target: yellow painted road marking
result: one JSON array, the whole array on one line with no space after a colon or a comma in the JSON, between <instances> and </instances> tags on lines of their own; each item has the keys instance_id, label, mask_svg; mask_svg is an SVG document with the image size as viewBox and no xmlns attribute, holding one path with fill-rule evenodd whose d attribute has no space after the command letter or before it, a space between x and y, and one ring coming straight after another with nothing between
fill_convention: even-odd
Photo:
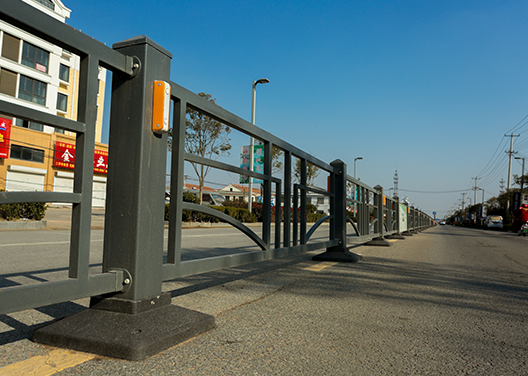
<instances>
[{"instance_id":1,"label":"yellow painted road marking","mask_svg":"<svg viewBox=\"0 0 528 376\"><path fill-rule=\"evenodd\" d=\"M53 374L72 367L87 361L96 357L92 354L82 353L71 350L58 349L49 352L48 355L42 356L36 356L24 361L9 365L0 369L0 376L19 376L26 375L45 376Z\"/></svg>"},{"instance_id":2,"label":"yellow painted road marking","mask_svg":"<svg viewBox=\"0 0 528 376\"><path fill-rule=\"evenodd\" d=\"M390 242L395 242L398 240L396 239L385 239L388 240Z\"/></svg>"},{"instance_id":3,"label":"yellow painted road marking","mask_svg":"<svg viewBox=\"0 0 528 376\"><path fill-rule=\"evenodd\" d=\"M322 262L322 263L314 265L311 266L304 269L304 270L315 271L320 271L328 267L338 264L337 262Z\"/></svg>"}]
</instances>

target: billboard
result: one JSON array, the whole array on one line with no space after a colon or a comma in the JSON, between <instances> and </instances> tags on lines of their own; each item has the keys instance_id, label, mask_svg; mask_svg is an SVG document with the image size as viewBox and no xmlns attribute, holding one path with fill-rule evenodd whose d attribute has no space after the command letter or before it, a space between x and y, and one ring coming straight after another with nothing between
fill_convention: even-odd
<instances>
[{"instance_id":1,"label":"billboard","mask_svg":"<svg viewBox=\"0 0 528 376\"><path fill-rule=\"evenodd\" d=\"M408 211L407 206L403 204L399 204L399 210L400 218L399 217L400 224L400 232L404 232L408 230L407 225L407 217Z\"/></svg>"},{"instance_id":2,"label":"billboard","mask_svg":"<svg viewBox=\"0 0 528 376\"><path fill-rule=\"evenodd\" d=\"M75 165L75 145L73 144L62 142L57 141L55 145L54 162L54 167L60 167L68 169L74 169ZM94 154L93 167L94 173L107 174L108 164L108 152L101 150L95 150Z\"/></svg>"},{"instance_id":3,"label":"billboard","mask_svg":"<svg viewBox=\"0 0 528 376\"><path fill-rule=\"evenodd\" d=\"M254 150L253 157L254 155L253 171L263 174L264 162L264 145L254 145ZM250 160L250 144L245 146L241 146L240 163L240 168L247 170L249 170ZM240 175L240 184L249 184L249 176ZM253 178L253 184L259 184L264 182L260 179Z\"/></svg>"},{"instance_id":4,"label":"billboard","mask_svg":"<svg viewBox=\"0 0 528 376\"><path fill-rule=\"evenodd\" d=\"M10 140L12 120L0 117L0 158L9 158Z\"/></svg>"}]
</instances>

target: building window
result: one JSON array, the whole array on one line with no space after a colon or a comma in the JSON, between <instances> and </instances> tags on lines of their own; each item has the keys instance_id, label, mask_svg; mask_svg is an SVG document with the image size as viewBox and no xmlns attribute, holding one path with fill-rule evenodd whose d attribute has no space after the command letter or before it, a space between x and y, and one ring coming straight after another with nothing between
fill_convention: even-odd
<instances>
[{"instance_id":1,"label":"building window","mask_svg":"<svg viewBox=\"0 0 528 376\"><path fill-rule=\"evenodd\" d=\"M20 77L19 98L39 104L44 105L46 104L46 91L47 87L45 83L30 78L26 76L21 75Z\"/></svg>"},{"instance_id":2,"label":"building window","mask_svg":"<svg viewBox=\"0 0 528 376\"><path fill-rule=\"evenodd\" d=\"M39 131L43 131L43 124L38 123L22 119L17 118L15 124L16 126L26 128L35 130Z\"/></svg>"},{"instance_id":3,"label":"building window","mask_svg":"<svg viewBox=\"0 0 528 376\"><path fill-rule=\"evenodd\" d=\"M19 59L19 55L20 39L5 33L4 32L2 47L2 57L9 59L18 63Z\"/></svg>"},{"instance_id":4,"label":"building window","mask_svg":"<svg viewBox=\"0 0 528 376\"><path fill-rule=\"evenodd\" d=\"M55 128L54 131L55 133L64 134L65 134L65 133L64 129Z\"/></svg>"},{"instance_id":5,"label":"building window","mask_svg":"<svg viewBox=\"0 0 528 376\"><path fill-rule=\"evenodd\" d=\"M324 205L325 203L325 199L324 197L320 197L318 198L317 199L317 205Z\"/></svg>"},{"instance_id":6,"label":"building window","mask_svg":"<svg viewBox=\"0 0 528 376\"><path fill-rule=\"evenodd\" d=\"M43 5L52 10L55 10L55 7L54 3L50 0L34 0L34 1Z\"/></svg>"},{"instance_id":7,"label":"building window","mask_svg":"<svg viewBox=\"0 0 528 376\"><path fill-rule=\"evenodd\" d=\"M69 73L70 69L68 66L61 64L60 63L59 76L59 77L62 81L69 82Z\"/></svg>"},{"instance_id":8,"label":"building window","mask_svg":"<svg viewBox=\"0 0 528 376\"><path fill-rule=\"evenodd\" d=\"M8 70L5 69L1 69L0 74L0 93L6 94L15 97L16 95L16 88L17 74Z\"/></svg>"},{"instance_id":9,"label":"building window","mask_svg":"<svg viewBox=\"0 0 528 376\"><path fill-rule=\"evenodd\" d=\"M44 150L36 149L31 148L23 146L12 144L11 149L10 158L23 160L40 163L44 163Z\"/></svg>"},{"instance_id":10,"label":"building window","mask_svg":"<svg viewBox=\"0 0 528 376\"><path fill-rule=\"evenodd\" d=\"M67 112L67 110L68 96L61 93L58 93L57 98L57 109L64 112Z\"/></svg>"},{"instance_id":11,"label":"building window","mask_svg":"<svg viewBox=\"0 0 528 376\"><path fill-rule=\"evenodd\" d=\"M38 70L47 74L48 68L49 52L42 49L24 41L23 43L22 56L22 64Z\"/></svg>"}]
</instances>

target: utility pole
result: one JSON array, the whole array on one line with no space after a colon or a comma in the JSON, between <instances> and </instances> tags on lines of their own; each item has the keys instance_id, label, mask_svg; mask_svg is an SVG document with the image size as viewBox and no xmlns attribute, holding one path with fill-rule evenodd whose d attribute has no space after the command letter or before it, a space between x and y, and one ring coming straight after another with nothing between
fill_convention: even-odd
<instances>
[{"instance_id":1,"label":"utility pole","mask_svg":"<svg viewBox=\"0 0 528 376\"><path fill-rule=\"evenodd\" d=\"M392 197L399 197L398 184L398 179L399 181L397 170L395 171L394 180L394 196Z\"/></svg>"},{"instance_id":2,"label":"utility pole","mask_svg":"<svg viewBox=\"0 0 528 376\"><path fill-rule=\"evenodd\" d=\"M477 201L477 191L478 189L477 184L477 180L481 178L476 177L475 178L471 178L475 180L474 195L474 201L473 201L476 205Z\"/></svg>"},{"instance_id":3,"label":"utility pole","mask_svg":"<svg viewBox=\"0 0 528 376\"><path fill-rule=\"evenodd\" d=\"M465 197L466 193L462 193L463 196L462 201L462 211L464 211L465 207Z\"/></svg>"},{"instance_id":4,"label":"utility pole","mask_svg":"<svg viewBox=\"0 0 528 376\"><path fill-rule=\"evenodd\" d=\"M518 153L513 151L513 137L518 137L521 135L516 135L510 134L512 135L503 135L506 137L510 137L510 150L505 152L509 155L509 168L508 172L507 189L509 190L511 187L511 178L512 160L512 156Z\"/></svg>"}]
</instances>

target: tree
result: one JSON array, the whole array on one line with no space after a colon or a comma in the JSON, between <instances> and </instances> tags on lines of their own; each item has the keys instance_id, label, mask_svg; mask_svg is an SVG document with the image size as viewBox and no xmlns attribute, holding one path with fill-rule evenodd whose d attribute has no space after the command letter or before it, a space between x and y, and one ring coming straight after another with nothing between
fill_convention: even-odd
<instances>
[{"instance_id":1,"label":"tree","mask_svg":"<svg viewBox=\"0 0 528 376\"><path fill-rule=\"evenodd\" d=\"M518 176L520 175L515 175L513 176L514 180L513 185L516 185L523 188L524 191L528 186L528 174L525 174L525 175Z\"/></svg>"},{"instance_id":2,"label":"tree","mask_svg":"<svg viewBox=\"0 0 528 376\"><path fill-rule=\"evenodd\" d=\"M229 135L232 130L226 125L197 111L187 108L186 115L185 147L185 152L205 158L215 160L222 156L228 155L231 148ZM202 204L202 195L205 178L210 171L211 167L196 163L191 162L192 166L198 177L199 183L199 192L200 204ZM197 95L207 100L216 104L216 99L209 94L201 92ZM172 134L170 131L169 136L169 150L172 150Z\"/></svg>"},{"instance_id":3,"label":"tree","mask_svg":"<svg viewBox=\"0 0 528 376\"><path fill-rule=\"evenodd\" d=\"M306 178L306 185L309 186L313 186L315 182L315 180L319 174L319 168L309 162L307 162L306 167L307 165ZM301 182L301 160L297 158L296 163L294 169L294 175L297 182Z\"/></svg>"}]
</instances>

